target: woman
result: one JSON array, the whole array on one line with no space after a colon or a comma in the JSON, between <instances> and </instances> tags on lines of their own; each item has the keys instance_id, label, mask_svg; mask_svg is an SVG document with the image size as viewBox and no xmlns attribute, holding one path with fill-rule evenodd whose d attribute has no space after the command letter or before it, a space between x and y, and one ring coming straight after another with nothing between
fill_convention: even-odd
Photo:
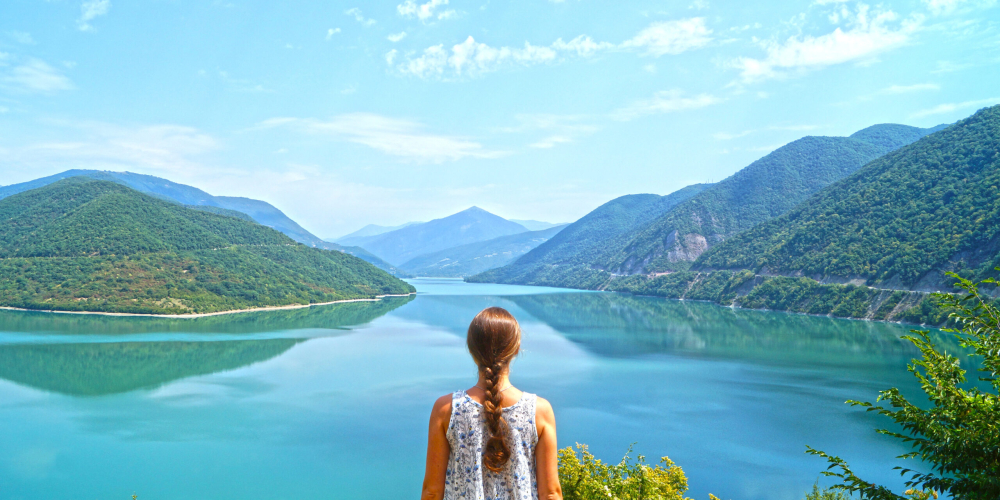
<instances>
[{"instance_id":1,"label":"woman","mask_svg":"<svg viewBox=\"0 0 1000 500\"><path fill-rule=\"evenodd\" d=\"M510 363L520 351L521 330L517 322L510 313L498 306L482 310L471 322L467 335L468 349L479 370L479 379L475 386L440 398L435 402L430 419L427 459L422 500L460 499L481 500L562 500L557 467L557 446L554 414L551 406L546 400L514 388L508 379Z\"/></svg>"}]
</instances>

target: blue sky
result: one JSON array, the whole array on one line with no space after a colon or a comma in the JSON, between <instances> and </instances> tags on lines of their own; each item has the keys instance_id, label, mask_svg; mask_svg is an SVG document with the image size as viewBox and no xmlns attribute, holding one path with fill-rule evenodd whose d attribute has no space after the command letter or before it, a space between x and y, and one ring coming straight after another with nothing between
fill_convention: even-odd
<instances>
[{"instance_id":1,"label":"blue sky","mask_svg":"<svg viewBox=\"0 0 1000 500\"><path fill-rule=\"evenodd\" d=\"M319 236L338 236L370 223L389 225L441 217L475 204L507 218L571 221L618 195L648 192L664 194L695 182L718 181L779 146L805 135L846 135L872 124L889 122L928 126L954 121L1000 101L1000 12L996 0L924 0L871 3L822 0L812 2L521 0L333 1L5 0L0 8L0 185L20 182L72 168L130 170L194 185L212 193L267 199Z\"/></svg>"}]
</instances>

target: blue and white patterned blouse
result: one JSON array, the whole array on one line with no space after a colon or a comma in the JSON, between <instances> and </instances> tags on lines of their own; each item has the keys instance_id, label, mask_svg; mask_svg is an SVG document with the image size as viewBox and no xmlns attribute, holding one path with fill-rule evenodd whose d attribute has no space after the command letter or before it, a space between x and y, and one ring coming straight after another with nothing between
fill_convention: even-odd
<instances>
[{"instance_id":1,"label":"blue and white patterned blouse","mask_svg":"<svg viewBox=\"0 0 1000 500\"><path fill-rule=\"evenodd\" d=\"M537 486L535 462L535 449L538 439L535 423L537 395L524 393L518 402L501 410L510 430L507 443L511 450L511 458L502 472L494 473L482 467L482 455L486 431L483 406L475 401L464 390L452 394L452 411L447 433L451 450L446 475L445 500L461 499L476 500L537 500Z\"/></svg>"}]
</instances>

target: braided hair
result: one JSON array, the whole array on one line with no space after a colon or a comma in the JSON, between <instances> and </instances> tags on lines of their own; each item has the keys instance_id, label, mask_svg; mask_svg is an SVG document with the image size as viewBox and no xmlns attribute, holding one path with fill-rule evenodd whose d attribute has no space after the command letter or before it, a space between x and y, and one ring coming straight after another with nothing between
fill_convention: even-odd
<instances>
[{"instance_id":1,"label":"braided hair","mask_svg":"<svg viewBox=\"0 0 1000 500\"><path fill-rule=\"evenodd\" d=\"M483 449L483 464L489 471L498 472L503 470L511 455L510 447L504 438L507 431L507 424L503 417L502 408L502 396L499 385L501 377L520 350L521 331L516 319L505 309L498 307L490 307L480 312L470 324L467 335L467 347L483 376L485 397L483 405L486 428L489 437Z\"/></svg>"}]
</instances>

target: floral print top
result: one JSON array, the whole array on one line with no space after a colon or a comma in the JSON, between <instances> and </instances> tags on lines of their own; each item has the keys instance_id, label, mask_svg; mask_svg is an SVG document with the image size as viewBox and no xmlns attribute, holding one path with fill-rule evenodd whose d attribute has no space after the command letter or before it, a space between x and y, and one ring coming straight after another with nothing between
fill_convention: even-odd
<instances>
[{"instance_id":1,"label":"floral print top","mask_svg":"<svg viewBox=\"0 0 1000 500\"><path fill-rule=\"evenodd\" d=\"M537 486L535 462L535 449L538 439L535 423L536 407L536 395L524 393L518 402L502 410L510 432L507 437L512 456L501 473L492 472L482 466L482 451L486 441L486 431L483 406L475 401L463 390L452 394L452 411L447 433L447 438L451 448L445 483L445 500L463 499L474 500L537 500Z\"/></svg>"}]
</instances>

